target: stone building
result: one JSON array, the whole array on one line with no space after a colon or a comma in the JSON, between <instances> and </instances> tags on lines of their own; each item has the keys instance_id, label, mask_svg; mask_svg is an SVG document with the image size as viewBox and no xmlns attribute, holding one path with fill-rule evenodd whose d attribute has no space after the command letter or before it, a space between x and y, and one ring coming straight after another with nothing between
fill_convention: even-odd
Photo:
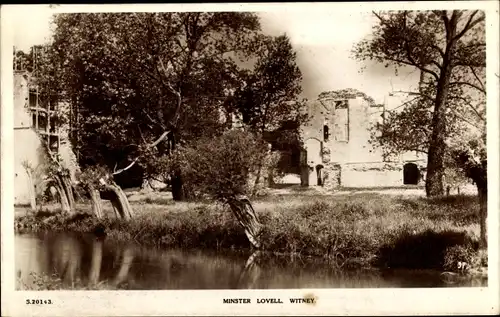
<instances>
[{"instance_id":1,"label":"stone building","mask_svg":"<svg viewBox=\"0 0 500 317\"><path fill-rule=\"evenodd\" d=\"M14 182L15 204L29 204L30 200L30 181L25 166L33 168L35 178L39 174L37 169L44 160L40 140L35 130L33 129L29 98L30 96L30 89L29 85L30 79L29 73L25 71L15 71L14 74L14 171L15 175Z\"/></svg>"},{"instance_id":2,"label":"stone building","mask_svg":"<svg viewBox=\"0 0 500 317\"><path fill-rule=\"evenodd\" d=\"M49 146L52 152L59 153L62 165L69 168L74 180L74 174L77 168L75 156L67 139L67 128L58 123L57 118L65 104L53 102L48 98L40 95L37 86L33 84L31 73L25 70L14 70L14 171L15 175L14 182L15 205L21 205L30 204L30 181L34 182L37 195L43 191L44 168L47 161L46 152L43 148L41 140L45 140ZM32 181L28 176L27 167L32 169Z\"/></svg>"},{"instance_id":3,"label":"stone building","mask_svg":"<svg viewBox=\"0 0 500 317\"><path fill-rule=\"evenodd\" d=\"M371 133L370 128L378 122L382 123L384 112L396 108L403 102L400 98L388 96L382 105L375 103L371 98L356 90L349 89L332 92L322 93L317 99L310 102L308 106L309 122L302 127L302 132L304 147L301 157L301 183L305 186L323 186L329 189L341 187L395 187L407 185L422 185L426 164L426 157L414 152L401 155L396 158L389 159L380 149L374 148L369 142Z\"/></svg>"}]
</instances>

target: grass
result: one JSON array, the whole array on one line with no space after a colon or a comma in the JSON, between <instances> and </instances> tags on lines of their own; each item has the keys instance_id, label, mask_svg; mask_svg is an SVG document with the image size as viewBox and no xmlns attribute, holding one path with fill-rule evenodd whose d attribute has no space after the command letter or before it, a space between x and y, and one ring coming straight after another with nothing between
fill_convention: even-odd
<instances>
[{"instance_id":1,"label":"grass","mask_svg":"<svg viewBox=\"0 0 500 317\"><path fill-rule=\"evenodd\" d=\"M254 201L254 207L264 228L260 238L263 249L270 252L322 257L327 258L343 265L443 269L454 270L458 261L466 261L471 265L484 265L485 259L477 261L479 228L476 212L478 205L474 196L455 196L439 199L382 195L374 193L355 194L334 196L290 195L262 197ZM109 209L107 218L99 221L90 215L90 206L82 206L79 215L70 217L57 212L44 211L16 217L16 231L21 232L46 230L61 231L92 232L99 225L106 229L107 237L120 241L134 241L142 245L166 248L173 247L248 250L250 245L241 227L229 210L220 205L205 203L177 203L151 204L144 201L132 204L136 216L129 222L114 219Z\"/></svg>"}]
</instances>

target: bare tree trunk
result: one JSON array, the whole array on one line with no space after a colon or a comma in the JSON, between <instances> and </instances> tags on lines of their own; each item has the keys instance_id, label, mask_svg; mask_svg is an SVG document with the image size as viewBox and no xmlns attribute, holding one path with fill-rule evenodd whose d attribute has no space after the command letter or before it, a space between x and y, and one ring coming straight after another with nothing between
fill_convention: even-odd
<instances>
[{"instance_id":1,"label":"bare tree trunk","mask_svg":"<svg viewBox=\"0 0 500 317\"><path fill-rule=\"evenodd\" d=\"M114 183L105 185L105 189L114 193L110 200L113 205L116 209L121 218L127 220L132 219L133 215L132 209L125 194L121 188L113 182Z\"/></svg>"},{"instance_id":2,"label":"bare tree trunk","mask_svg":"<svg viewBox=\"0 0 500 317\"><path fill-rule=\"evenodd\" d=\"M232 211L235 215L237 219L243 227L248 238L251 243L255 248L259 249L260 247L259 235L262 227L258 220L254 210L248 198L243 196L229 199L228 203Z\"/></svg>"},{"instance_id":3,"label":"bare tree trunk","mask_svg":"<svg viewBox=\"0 0 500 317\"><path fill-rule=\"evenodd\" d=\"M479 207L480 229L480 248L487 248L487 222L486 224L487 216L487 204L488 200L487 187L485 183L481 182L476 182L478 191L478 195L480 208Z\"/></svg>"},{"instance_id":4,"label":"bare tree trunk","mask_svg":"<svg viewBox=\"0 0 500 317\"><path fill-rule=\"evenodd\" d=\"M428 154L428 159L426 183L426 193L427 197L443 196L444 192L443 180L444 176L444 160L446 148L445 138L446 134L446 107L452 71L452 52L454 49L455 43L453 39L454 35L454 30L456 30L456 24L450 32L447 32L447 45L445 53L443 57L443 61L437 85L436 95L432 120L432 131Z\"/></svg>"},{"instance_id":5,"label":"bare tree trunk","mask_svg":"<svg viewBox=\"0 0 500 317\"><path fill-rule=\"evenodd\" d=\"M261 165L259 165L257 172L256 177L253 188L252 192L252 196L255 196L258 192L258 187L260 183L260 181L263 165L262 167L262 163Z\"/></svg>"},{"instance_id":6,"label":"bare tree trunk","mask_svg":"<svg viewBox=\"0 0 500 317\"><path fill-rule=\"evenodd\" d=\"M91 184L88 189L91 198L92 204L92 210L95 216L99 219L103 218L103 214L102 203L99 191L94 187Z\"/></svg>"},{"instance_id":7,"label":"bare tree trunk","mask_svg":"<svg viewBox=\"0 0 500 317\"><path fill-rule=\"evenodd\" d=\"M70 177L65 175L62 175L60 176L62 185L65 192L68 200L69 208L72 210L74 210L75 206L75 202L74 193Z\"/></svg>"},{"instance_id":8,"label":"bare tree trunk","mask_svg":"<svg viewBox=\"0 0 500 317\"><path fill-rule=\"evenodd\" d=\"M437 98L434 112L434 116L432 122L432 128L433 130L428 155L428 159L426 183L426 193L427 197L443 196L444 192L443 180L444 176L444 164L443 159L445 155L446 146L444 138L445 134L445 124L444 111L446 97L442 97L441 101ZM447 90L441 94L447 94Z\"/></svg>"},{"instance_id":9,"label":"bare tree trunk","mask_svg":"<svg viewBox=\"0 0 500 317\"><path fill-rule=\"evenodd\" d=\"M30 206L32 211L34 212L37 210L36 199L36 191L35 187L32 173L30 169L28 168L26 168L26 172L28 177L28 181L30 200Z\"/></svg>"},{"instance_id":10,"label":"bare tree trunk","mask_svg":"<svg viewBox=\"0 0 500 317\"><path fill-rule=\"evenodd\" d=\"M61 208L62 212L67 213L71 213L72 210L71 210L68 198L66 192L63 188L63 185L59 177L55 177L56 186L55 186L58 192L60 198Z\"/></svg>"},{"instance_id":11,"label":"bare tree trunk","mask_svg":"<svg viewBox=\"0 0 500 317\"><path fill-rule=\"evenodd\" d=\"M184 198L183 184L181 176L179 172L174 172L174 173L171 178L171 180L172 196L174 201L180 201L184 200L185 196Z\"/></svg>"}]
</instances>

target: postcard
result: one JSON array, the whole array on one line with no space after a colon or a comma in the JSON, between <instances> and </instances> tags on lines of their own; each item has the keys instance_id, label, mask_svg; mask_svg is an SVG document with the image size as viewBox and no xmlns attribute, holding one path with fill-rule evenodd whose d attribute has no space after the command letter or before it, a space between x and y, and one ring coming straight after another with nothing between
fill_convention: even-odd
<instances>
[{"instance_id":1,"label":"postcard","mask_svg":"<svg viewBox=\"0 0 500 317\"><path fill-rule=\"evenodd\" d=\"M2 316L323 315L499 314L498 265L499 6L495 1L446 1L438 2L405 2L63 5L2 5L1 157L2 251Z\"/></svg>"}]
</instances>

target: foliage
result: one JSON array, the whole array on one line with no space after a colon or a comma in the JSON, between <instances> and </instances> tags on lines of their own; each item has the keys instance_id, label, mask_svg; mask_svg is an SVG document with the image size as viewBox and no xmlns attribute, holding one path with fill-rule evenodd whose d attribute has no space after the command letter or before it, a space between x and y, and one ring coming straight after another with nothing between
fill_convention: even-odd
<instances>
[{"instance_id":1,"label":"foliage","mask_svg":"<svg viewBox=\"0 0 500 317\"><path fill-rule=\"evenodd\" d=\"M101 179L106 180L110 177L111 173L107 167L97 165L95 166L90 166L86 168L80 173L79 178L79 182L85 187L90 185L97 189L102 188L103 184L100 181Z\"/></svg>"},{"instance_id":2,"label":"foliage","mask_svg":"<svg viewBox=\"0 0 500 317\"><path fill-rule=\"evenodd\" d=\"M294 106L282 103L286 99L293 100L300 91L300 72L295 64L295 55L287 37L265 37L260 32L260 24L256 14L250 13L226 12L183 13L119 13L59 14L54 16L54 39L48 50L46 68L38 73L44 82L50 83L63 99L71 104L71 112L66 115L72 126L71 140L83 167L97 164L113 169L126 167L133 159L138 158L135 169L151 176L164 173L169 154L177 146L200 138L221 134L228 125L220 117L244 110L235 106L241 96L237 93L251 82L253 87L259 87L259 102L270 109L266 120L275 125L289 116ZM152 148L148 147L165 131L171 131L169 137ZM279 87L274 91L273 83L280 83Z\"/></svg>"},{"instance_id":3,"label":"foliage","mask_svg":"<svg viewBox=\"0 0 500 317\"><path fill-rule=\"evenodd\" d=\"M24 290L34 291L51 290L59 290L68 289L68 285L65 285L59 275L60 274L54 273L52 274L31 272L29 273L32 284L24 283L21 278L18 279L19 289ZM86 285L79 279L75 280L77 281L73 281L69 289L76 290L108 290L111 288L117 288L109 283L104 282L94 285Z\"/></svg>"},{"instance_id":4,"label":"foliage","mask_svg":"<svg viewBox=\"0 0 500 317\"><path fill-rule=\"evenodd\" d=\"M379 23L373 27L372 38L363 40L356 45L353 52L356 58L362 60L373 60L383 64L388 68L391 64L397 68L407 66L414 67L437 80L443 63L449 63L472 74L470 67L484 67L485 55L484 12L463 10L450 12L446 11L391 11L374 13ZM445 57L445 53L452 55ZM453 49L448 46L453 44Z\"/></svg>"},{"instance_id":5,"label":"foliage","mask_svg":"<svg viewBox=\"0 0 500 317\"><path fill-rule=\"evenodd\" d=\"M342 89L340 90L323 92L319 94L318 99L351 99L359 97L361 97L367 101L368 101L369 105L375 105L375 102L373 98L360 91L356 89L350 88L346 88L348 89Z\"/></svg>"},{"instance_id":6,"label":"foliage","mask_svg":"<svg viewBox=\"0 0 500 317\"><path fill-rule=\"evenodd\" d=\"M301 72L296 63L296 54L289 39L285 34L277 37L262 37L256 51L256 60L254 68L242 74L243 83L228 102L228 106L235 108L242 116L243 122L255 131L261 133L278 129L283 122L290 120L301 122L305 120L304 111L305 103L296 101L302 89L301 84L302 77Z\"/></svg>"},{"instance_id":7,"label":"foliage","mask_svg":"<svg viewBox=\"0 0 500 317\"><path fill-rule=\"evenodd\" d=\"M30 73L33 69L33 63L32 54L30 54L26 53L21 50L16 50L14 47L14 53L13 57L14 61L13 62L14 70L26 70Z\"/></svg>"},{"instance_id":8,"label":"foliage","mask_svg":"<svg viewBox=\"0 0 500 317\"><path fill-rule=\"evenodd\" d=\"M467 267L474 263L477 257L477 253L472 246L465 244L467 245L457 245L447 248L445 251L444 261L443 268L448 271L459 271L461 266L460 264L465 262Z\"/></svg>"},{"instance_id":9,"label":"foliage","mask_svg":"<svg viewBox=\"0 0 500 317\"><path fill-rule=\"evenodd\" d=\"M394 65L396 70L401 67L412 67L421 72L421 76L418 91L409 92L413 98L402 105L407 107L397 113L387 113L383 126L378 128L379 132L374 138L374 143L380 145L390 152L418 151L428 153L428 173L426 186L428 195L434 195L442 192L442 177L444 172L448 138L463 138L463 125L471 126L475 129L484 129L485 101L485 46L484 12L476 11L456 11L451 12L443 11L422 11L414 12L406 11L373 13L378 20L373 29L373 36L358 43L353 52L358 61L371 60L382 63L387 67Z\"/></svg>"},{"instance_id":10,"label":"foliage","mask_svg":"<svg viewBox=\"0 0 500 317\"><path fill-rule=\"evenodd\" d=\"M227 57L227 52L241 50L245 44L241 41L260 27L254 15L234 13L126 13L114 14L100 13L96 14L62 14L55 17L55 33L53 47L57 53L56 60L63 68L59 78L74 106L74 114L78 119L75 126L79 131L76 144L84 165L103 164L112 168L117 163L124 165L128 158L138 156L145 144L149 144L167 129L178 128L178 139L189 139L218 129L218 97L224 97L231 85L237 68L234 59Z\"/></svg>"},{"instance_id":11,"label":"foliage","mask_svg":"<svg viewBox=\"0 0 500 317\"><path fill-rule=\"evenodd\" d=\"M259 167L267 151L265 144L262 140L248 132L237 130L229 130L221 136L210 139L206 138L198 140L187 147L180 149L174 156L173 169L180 169L185 184L195 193L206 194L217 200L224 202L228 199L247 194L251 190L248 183L250 174L255 172Z\"/></svg>"}]
</instances>

